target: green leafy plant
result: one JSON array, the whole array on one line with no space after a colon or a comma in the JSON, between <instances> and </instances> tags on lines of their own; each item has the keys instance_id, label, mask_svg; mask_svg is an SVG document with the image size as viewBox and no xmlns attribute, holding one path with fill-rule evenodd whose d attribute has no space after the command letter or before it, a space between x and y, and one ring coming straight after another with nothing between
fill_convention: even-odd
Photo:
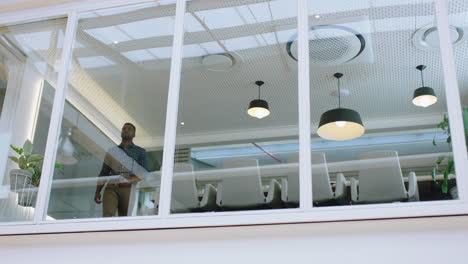
<instances>
[{"instance_id":1,"label":"green leafy plant","mask_svg":"<svg viewBox=\"0 0 468 264\"><path fill-rule=\"evenodd\" d=\"M453 158L449 156L440 156L436 161L434 166L432 170L432 180L436 183L436 173L442 173L445 179L442 181L441 188L442 193L448 193L448 185L449 175L455 173L455 166ZM451 135L448 116L444 115L443 119L436 127L443 130L443 133L447 136L446 141L451 149ZM468 106L463 109L463 115L465 138L468 144ZM435 147L437 145L436 141L434 136L432 143ZM444 161L446 161L446 167L441 166Z\"/></svg>"},{"instance_id":2,"label":"green leafy plant","mask_svg":"<svg viewBox=\"0 0 468 264\"><path fill-rule=\"evenodd\" d=\"M42 162L44 158L41 154L32 154L33 150L33 146L32 142L28 139L24 143L22 148L20 148L10 145L11 149L13 149L19 156L17 157L13 156L9 156L9 159L18 164L18 167L23 170L30 172L32 175L31 184L35 186L39 186L40 179L42 171ZM55 167L60 169L61 165L60 164L56 164Z\"/></svg>"}]
</instances>

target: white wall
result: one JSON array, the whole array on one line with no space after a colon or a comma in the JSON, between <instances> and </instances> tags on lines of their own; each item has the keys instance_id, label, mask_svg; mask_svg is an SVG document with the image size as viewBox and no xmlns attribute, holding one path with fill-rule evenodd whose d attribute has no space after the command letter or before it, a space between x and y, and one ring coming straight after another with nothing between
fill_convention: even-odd
<instances>
[{"instance_id":1,"label":"white wall","mask_svg":"<svg viewBox=\"0 0 468 264\"><path fill-rule=\"evenodd\" d=\"M434 217L425 218L344 222L236 227L111 232L0 237L0 255L1 263L78 263L82 264L101 263L163 263L178 264L200 263L233 264L264 263L341 263L345 264L360 263L384 264L389 263L468 263L468 259L465 253L468 248L468 217Z\"/></svg>"}]
</instances>

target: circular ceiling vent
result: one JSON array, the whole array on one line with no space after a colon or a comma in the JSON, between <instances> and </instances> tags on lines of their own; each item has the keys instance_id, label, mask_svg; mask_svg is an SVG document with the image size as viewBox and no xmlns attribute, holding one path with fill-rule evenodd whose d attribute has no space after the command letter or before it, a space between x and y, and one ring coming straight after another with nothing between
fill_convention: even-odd
<instances>
[{"instance_id":1,"label":"circular ceiling vent","mask_svg":"<svg viewBox=\"0 0 468 264\"><path fill-rule=\"evenodd\" d=\"M429 24L417 30L413 35L412 41L414 45L418 48L425 50L434 50L440 47L439 43L439 39L437 27L432 24ZM465 33L463 28L457 27L450 24L450 36L452 45L457 45L463 41L465 37Z\"/></svg>"},{"instance_id":2,"label":"circular ceiling vent","mask_svg":"<svg viewBox=\"0 0 468 264\"><path fill-rule=\"evenodd\" d=\"M207 55L202 58L202 64L207 70L220 72L223 71L227 71L231 69L235 64L235 60L236 61L234 57L228 54L213 54Z\"/></svg>"},{"instance_id":3,"label":"circular ceiling vent","mask_svg":"<svg viewBox=\"0 0 468 264\"><path fill-rule=\"evenodd\" d=\"M362 34L349 27L338 25L321 25L311 27L309 31L309 51L310 63L324 65L336 65L348 62L359 56L363 51L366 45L366 42ZM286 47L287 52L290 57L297 61L298 54L297 39L297 35L294 35L287 44Z\"/></svg>"}]
</instances>

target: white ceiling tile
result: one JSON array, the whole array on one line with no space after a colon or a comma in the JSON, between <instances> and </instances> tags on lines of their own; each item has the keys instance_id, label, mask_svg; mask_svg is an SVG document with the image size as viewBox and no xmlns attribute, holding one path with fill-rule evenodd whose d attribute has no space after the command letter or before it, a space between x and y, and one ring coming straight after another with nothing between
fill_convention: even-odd
<instances>
[{"instance_id":1,"label":"white ceiling tile","mask_svg":"<svg viewBox=\"0 0 468 264\"><path fill-rule=\"evenodd\" d=\"M152 48L147 50L157 57L161 59L164 59L171 58L172 54L172 47L163 47L159 48Z\"/></svg>"},{"instance_id":2,"label":"white ceiling tile","mask_svg":"<svg viewBox=\"0 0 468 264\"><path fill-rule=\"evenodd\" d=\"M195 14L201 18L208 27L210 29L215 29L232 27L241 25L246 24L242 20L238 13L236 12L234 8L221 8L217 9L202 11L195 12Z\"/></svg>"},{"instance_id":3,"label":"white ceiling tile","mask_svg":"<svg viewBox=\"0 0 468 264\"><path fill-rule=\"evenodd\" d=\"M224 53L224 51L220 45L216 42L212 41L214 42L209 42L201 43L202 48L208 52L208 54L215 54Z\"/></svg>"},{"instance_id":4,"label":"white ceiling tile","mask_svg":"<svg viewBox=\"0 0 468 264\"><path fill-rule=\"evenodd\" d=\"M119 42L131 40L131 38L120 30L119 29L118 27L114 26L109 26L111 27L107 27L91 29L84 30L85 32L89 34L96 39L107 45L111 44L115 42Z\"/></svg>"},{"instance_id":5,"label":"white ceiling tile","mask_svg":"<svg viewBox=\"0 0 468 264\"><path fill-rule=\"evenodd\" d=\"M174 20L170 17L162 17L158 18L145 20L124 24L119 25L119 28L127 34L133 39L140 39L153 37L173 35L174 27Z\"/></svg>"},{"instance_id":6,"label":"white ceiling tile","mask_svg":"<svg viewBox=\"0 0 468 264\"><path fill-rule=\"evenodd\" d=\"M200 47L200 45L196 44L193 44L189 45L184 45L183 48L183 58L197 57L207 55L207 52Z\"/></svg>"},{"instance_id":7,"label":"white ceiling tile","mask_svg":"<svg viewBox=\"0 0 468 264\"><path fill-rule=\"evenodd\" d=\"M241 17L246 24L252 24L257 23L257 21L252 12L247 5L245 6L243 6L235 7L235 9Z\"/></svg>"},{"instance_id":8,"label":"white ceiling tile","mask_svg":"<svg viewBox=\"0 0 468 264\"><path fill-rule=\"evenodd\" d=\"M113 65L115 64L113 61L103 56L98 56L94 57L88 57L78 58L79 63L82 68L87 69L92 68L96 68Z\"/></svg>"},{"instance_id":9,"label":"white ceiling tile","mask_svg":"<svg viewBox=\"0 0 468 264\"><path fill-rule=\"evenodd\" d=\"M296 1L284 0L278 0L276 1L270 1L269 3L271 8L273 20L285 19L288 18L297 17L297 8Z\"/></svg>"},{"instance_id":10,"label":"white ceiling tile","mask_svg":"<svg viewBox=\"0 0 468 264\"><path fill-rule=\"evenodd\" d=\"M246 8L249 8L252 12L255 18L258 23L270 21L272 21L272 17L268 6L269 6L269 2L260 2L262 3L258 3L247 5Z\"/></svg>"},{"instance_id":11,"label":"white ceiling tile","mask_svg":"<svg viewBox=\"0 0 468 264\"><path fill-rule=\"evenodd\" d=\"M186 32L198 32L203 31L205 30L203 26L198 22L192 14L188 13L186 13L184 19L184 28Z\"/></svg>"},{"instance_id":12,"label":"white ceiling tile","mask_svg":"<svg viewBox=\"0 0 468 264\"><path fill-rule=\"evenodd\" d=\"M254 36L249 36L245 37L229 39L228 39L224 41L224 44L229 51L235 51L249 49L259 47L260 45Z\"/></svg>"},{"instance_id":13,"label":"white ceiling tile","mask_svg":"<svg viewBox=\"0 0 468 264\"><path fill-rule=\"evenodd\" d=\"M48 49L51 42L51 31L44 31L40 32L36 32L23 34L14 35L16 39L26 52L30 51L31 50L37 51L42 50L46 50Z\"/></svg>"},{"instance_id":14,"label":"white ceiling tile","mask_svg":"<svg viewBox=\"0 0 468 264\"><path fill-rule=\"evenodd\" d=\"M133 50L135 51L131 51L122 53L122 55L123 55L129 59L134 62L139 62L144 61L155 60L156 58L156 57L146 50Z\"/></svg>"}]
</instances>

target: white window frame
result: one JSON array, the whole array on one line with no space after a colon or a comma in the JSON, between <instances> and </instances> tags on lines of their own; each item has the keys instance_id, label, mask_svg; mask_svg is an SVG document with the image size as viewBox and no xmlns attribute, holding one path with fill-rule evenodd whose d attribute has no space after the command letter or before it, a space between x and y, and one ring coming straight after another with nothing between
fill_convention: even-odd
<instances>
[{"instance_id":1,"label":"white window frame","mask_svg":"<svg viewBox=\"0 0 468 264\"><path fill-rule=\"evenodd\" d=\"M457 183L460 199L439 201L377 204L353 206L325 207L312 207L312 186L310 157L311 153L310 146L311 139L310 110L308 45L307 41L308 31L308 0L297 0L299 57L298 84L300 175L300 208L288 209L207 213L170 214L173 160L176 141L177 115L181 72L183 40L184 32L183 28L186 0L177 0L175 29L174 33L165 132L159 214L155 216L141 216L118 218L99 218L46 221L47 206L50 192L57 146L68 84L68 74L72 51L72 47L79 18L79 14L99 9L150 2L155 1L141 0L109 0L98 3L91 1L3 14L0 18L0 25L10 25L59 17L68 17L62 57L62 66L59 70L59 75L52 113L45 156L44 175L39 189L34 222L12 222L0 223L0 235L38 233L150 229L264 224L355 220L372 219L418 217L468 214L468 203L467 186L468 162L463 126L460 97L456 75L456 69L452 46L449 40L449 26L446 0L434 0L440 43L444 77L454 156L457 175Z\"/></svg>"}]
</instances>

